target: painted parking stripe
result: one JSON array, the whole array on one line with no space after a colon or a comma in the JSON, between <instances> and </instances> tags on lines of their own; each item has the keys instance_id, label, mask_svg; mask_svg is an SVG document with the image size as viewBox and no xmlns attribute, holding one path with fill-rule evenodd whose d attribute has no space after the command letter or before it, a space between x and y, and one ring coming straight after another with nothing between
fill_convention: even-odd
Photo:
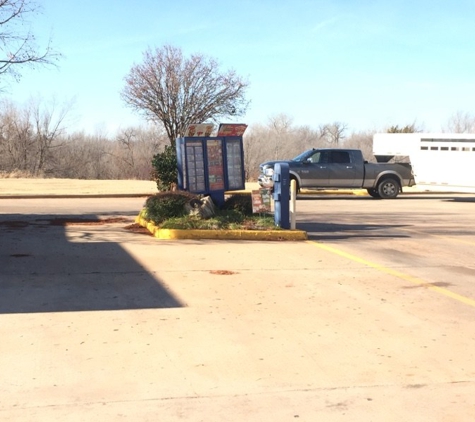
<instances>
[{"instance_id":1,"label":"painted parking stripe","mask_svg":"<svg viewBox=\"0 0 475 422\"><path fill-rule=\"evenodd\" d=\"M475 308L475 300L458 294L446 289L427 282L421 279L384 266L372 262L330 246L314 241L306 241L317 247L328 252L341 256L352 261L357 262L385 273L421 286L445 296L470 306Z\"/></svg>"}]
</instances>

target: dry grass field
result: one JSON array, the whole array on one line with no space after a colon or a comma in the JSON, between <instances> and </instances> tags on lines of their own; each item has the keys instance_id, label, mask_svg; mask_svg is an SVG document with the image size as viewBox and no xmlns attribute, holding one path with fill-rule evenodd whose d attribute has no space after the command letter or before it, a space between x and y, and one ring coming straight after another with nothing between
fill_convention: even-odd
<instances>
[{"instance_id":1,"label":"dry grass field","mask_svg":"<svg viewBox=\"0 0 475 422\"><path fill-rule=\"evenodd\" d=\"M155 181L133 180L90 180L68 179L58 179L10 178L0 178L0 197L18 196L83 195L151 195L158 192ZM258 183L246 183L246 190L258 189Z\"/></svg>"},{"instance_id":2,"label":"dry grass field","mask_svg":"<svg viewBox=\"0 0 475 422\"><path fill-rule=\"evenodd\" d=\"M23 196L48 195L111 195L116 194L125 195L129 194L133 195L138 194L153 194L157 192L156 184L154 181L132 180L89 180L67 179L42 179L20 178L0 178L0 196L14 196L19 195Z\"/></svg>"}]
</instances>

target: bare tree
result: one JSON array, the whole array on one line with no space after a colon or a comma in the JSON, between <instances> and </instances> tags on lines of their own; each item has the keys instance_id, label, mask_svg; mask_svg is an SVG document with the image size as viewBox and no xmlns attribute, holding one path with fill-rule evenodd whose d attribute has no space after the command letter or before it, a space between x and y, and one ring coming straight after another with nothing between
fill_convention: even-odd
<instances>
[{"instance_id":1,"label":"bare tree","mask_svg":"<svg viewBox=\"0 0 475 422\"><path fill-rule=\"evenodd\" d=\"M115 166L118 172L117 178L137 179L146 180L151 178L152 172L152 158L167 142L167 137L164 133L152 128L145 130L141 128L130 127L119 132L110 153L115 159Z\"/></svg>"},{"instance_id":2,"label":"bare tree","mask_svg":"<svg viewBox=\"0 0 475 422\"><path fill-rule=\"evenodd\" d=\"M0 164L3 171L21 170L37 176L54 169L54 155L53 150L62 146L62 138L64 134L64 122L69 109L68 104L59 110L55 102L45 106L40 99L31 99L26 106L20 107L6 100L1 104L0 119L0 154L2 158Z\"/></svg>"},{"instance_id":3,"label":"bare tree","mask_svg":"<svg viewBox=\"0 0 475 422\"><path fill-rule=\"evenodd\" d=\"M330 124L324 124L319 127L320 137L328 143L336 147L345 139L345 132L348 128L347 124L338 121Z\"/></svg>"},{"instance_id":4,"label":"bare tree","mask_svg":"<svg viewBox=\"0 0 475 422\"><path fill-rule=\"evenodd\" d=\"M34 128L34 138L36 157L35 166L32 173L37 174L45 171L47 166L52 166L54 161L53 158L53 150L61 147L65 144L62 140L65 133L65 120L70 110L71 104L66 104L58 109L57 101L53 99L49 105L43 106L41 100L37 99L32 99L29 106L33 122Z\"/></svg>"},{"instance_id":5,"label":"bare tree","mask_svg":"<svg viewBox=\"0 0 475 422\"><path fill-rule=\"evenodd\" d=\"M82 132L76 132L63 138L64 144L61 150L56 150L54 171L49 176L57 177L83 179L97 179L101 180L110 179L116 179L115 164L115 159L107 151L113 147L113 143L107 138L100 134L88 135Z\"/></svg>"},{"instance_id":6,"label":"bare tree","mask_svg":"<svg viewBox=\"0 0 475 422\"><path fill-rule=\"evenodd\" d=\"M319 135L319 131L311 128L308 126L300 126L295 129L295 138L299 141L295 143L295 150L293 156L294 156L308 149L315 148L323 147L324 145Z\"/></svg>"},{"instance_id":7,"label":"bare tree","mask_svg":"<svg viewBox=\"0 0 475 422\"><path fill-rule=\"evenodd\" d=\"M475 115L471 114L467 112L458 111L453 115L450 118L447 124L446 128L443 129L444 132L459 133L475 133Z\"/></svg>"},{"instance_id":8,"label":"bare tree","mask_svg":"<svg viewBox=\"0 0 475 422\"><path fill-rule=\"evenodd\" d=\"M244 145L245 175L247 181L256 180L259 173L259 164L269 160L290 159L307 149L321 146L322 142L317 131L306 126L297 126L293 125L292 118L285 114L281 113L270 117L266 125L255 124L249 127L244 136L243 141Z\"/></svg>"},{"instance_id":9,"label":"bare tree","mask_svg":"<svg viewBox=\"0 0 475 422\"><path fill-rule=\"evenodd\" d=\"M61 140L64 144L60 153L56 152L54 159L55 163L54 167L54 171L50 176L61 178L67 178L88 179L87 174L87 169L88 165L87 160L88 156L87 152L85 134L77 132L66 136Z\"/></svg>"},{"instance_id":10,"label":"bare tree","mask_svg":"<svg viewBox=\"0 0 475 422\"><path fill-rule=\"evenodd\" d=\"M268 153L269 153L268 157L274 160L281 159L284 157L290 158L291 153L289 153L291 146L290 138L292 137L293 127L293 119L289 116L283 113L281 113L270 117L268 123L270 139Z\"/></svg>"},{"instance_id":11,"label":"bare tree","mask_svg":"<svg viewBox=\"0 0 475 422\"><path fill-rule=\"evenodd\" d=\"M345 140L344 145L345 148L353 148L361 150L366 161L376 161L373 154L373 135L377 132L373 130L374 131L369 131L355 132L351 133Z\"/></svg>"},{"instance_id":12,"label":"bare tree","mask_svg":"<svg viewBox=\"0 0 475 422\"><path fill-rule=\"evenodd\" d=\"M267 159L289 159L303 152L305 149L318 147L322 143L320 139L317 131L313 130L307 126L297 126L293 124L293 119L285 113L280 113L269 118L267 126L267 133L260 135L267 138L266 146L267 152Z\"/></svg>"},{"instance_id":13,"label":"bare tree","mask_svg":"<svg viewBox=\"0 0 475 422\"><path fill-rule=\"evenodd\" d=\"M387 133L411 133L422 132L423 130L422 128L417 125L415 121L413 123L405 125L406 126L401 127L398 125L394 125L390 127L387 129Z\"/></svg>"},{"instance_id":14,"label":"bare tree","mask_svg":"<svg viewBox=\"0 0 475 422\"><path fill-rule=\"evenodd\" d=\"M188 58L184 57L181 49L168 45L153 50L149 49L144 53L142 64L134 65L125 79L126 84L121 95L126 104L136 111L143 114L147 119L163 125L172 146L174 146L176 138L182 135L189 124L210 121L216 121L220 118L239 116L245 113L248 103L245 98L245 93L249 83L239 76L232 70L222 73L217 62L213 59L200 54L195 54Z\"/></svg>"},{"instance_id":15,"label":"bare tree","mask_svg":"<svg viewBox=\"0 0 475 422\"><path fill-rule=\"evenodd\" d=\"M135 168L136 155L134 145L135 147L136 132L133 128L129 128L121 131L117 138L117 142L120 147L119 150L121 154L117 156L121 163L125 164L125 172L127 173Z\"/></svg>"},{"instance_id":16,"label":"bare tree","mask_svg":"<svg viewBox=\"0 0 475 422\"><path fill-rule=\"evenodd\" d=\"M31 124L31 114L29 109L20 109L10 101L3 101L1 105L0 118L0 125L1 129L0 140L0 158L1 170L5 172L19 171L31 174L33 165L32 161L32 150L34 146L33 132Z\"/></svg>"},{"instance_id":17,"label":"bare tree","mask_svg":"<svg viewBox=\"0 0 475 422\"><path fill-rule=\"evenodd\" d=\"M259 164L269 159L269 151L267 147L268 143L266 142L267 130L263 125L253 125L247 129L243 137L244 158L245 180L250 181L257 180L259 173Z\"/></svg>"},{"instance_id":18,"label":"bare tree","mask_svg":"<svg viewBox=\"0 0 475 422\"><path fill-rule=\"evenodd\" d=\"M51 48L51 40L43 49L39 49L27 21L28 16L34 15L39 9L34 2L30 0L0 0L0 75L9 73L17 79L20 74L19 69L21 65L52 64L60 56Z\"/></svg>"}]
</instances>

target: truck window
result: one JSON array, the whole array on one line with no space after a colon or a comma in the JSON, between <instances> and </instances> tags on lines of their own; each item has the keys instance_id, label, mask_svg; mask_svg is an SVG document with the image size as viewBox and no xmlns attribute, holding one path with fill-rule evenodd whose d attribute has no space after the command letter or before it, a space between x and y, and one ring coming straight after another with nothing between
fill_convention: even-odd
<instances>
[{"instance_id":1,"label":"truck window","mask_svg":"<svg viewBox=\"0 0 475 422\"><path fill-rule=\"evenodd\" d=\"M330 163L332 162L331 155L331 151L320 151L318 161L312 161L317 163L324 164Z\"/></svg>"},{"instance_id":2,"label":"truck window","mask_svg":"<svg viewBox=\"0 0 475 422\"><path fill-rule=\"evenodd\" d=\"M349 153L345 151L319 151L307 158L308 162L321 164L340 163L345 164L351 162Z\"/></svg>"},{"instance_id":3,"label":"truck window","mask_svg":"<svg viewBox=\"0 0 475 422\"><path fill-rule=\"evenodd\" d=\"M351 162L349 153L346 151L332 151L332 158L331 162L334 163L342 164L346 164Z\"/></svg>"},{"instance_id":4,"label":"truck window","mask_svg":"<svg viewBox=\"0 0 475 422\"><path fill-rule=\"evenodd\" d=\"M321 153L319 150L312 155L307 158L307 161L311 163L319 163L321 158Z\"/></svg>"}]
</instances>

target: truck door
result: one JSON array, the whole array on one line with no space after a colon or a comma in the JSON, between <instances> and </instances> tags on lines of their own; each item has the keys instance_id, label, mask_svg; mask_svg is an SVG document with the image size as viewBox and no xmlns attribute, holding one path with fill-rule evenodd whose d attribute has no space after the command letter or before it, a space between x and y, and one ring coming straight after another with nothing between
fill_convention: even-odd
<instances>
[{"instance_id":1,"label":"truck door","mask_svg":"<svg viewBox=\"0 0 475 422\"><path fill-rule=\"evenodd\" d=\"M298 171L301 178L301 187L328 187L330 182L328 164L331 159L331 151L316 151L313 155L307 158Z\"/></svg>"},{"instance_id":2,"label":"truck door","mask_svg":"<svg viewBox=\"0 0 475 422\"><path fill-rule=\"evenodd\" d=\"M330 163L328 164L329 178L329 186L334 187L361 187L363 177L362 170L362 165L354 162L349 151L341 150L332 150Z\"/></svg>"}]
</instances>

